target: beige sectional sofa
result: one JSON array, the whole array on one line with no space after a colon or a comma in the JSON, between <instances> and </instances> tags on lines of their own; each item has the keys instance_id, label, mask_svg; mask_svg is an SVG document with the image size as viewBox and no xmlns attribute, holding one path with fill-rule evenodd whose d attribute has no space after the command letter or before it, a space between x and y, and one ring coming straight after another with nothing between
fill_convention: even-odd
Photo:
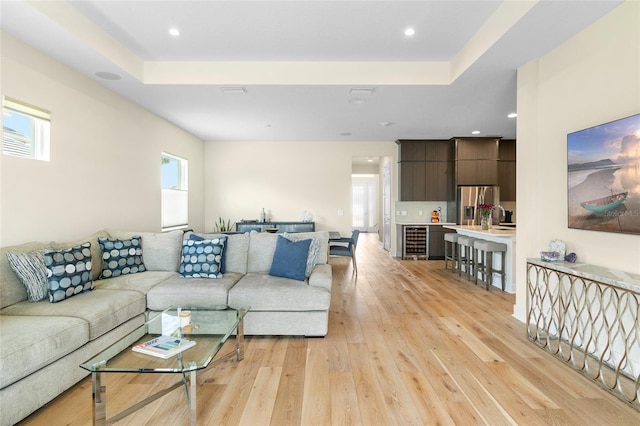
<instances>
[{"instance_id":1,"label":"beige sectional sofa","mask_svg":"<svg viewBox=\"0 0 640 426\"><path fill-rule=\"evenodd\" d=\"M291 335L324 336L327 332L332 279L331 268L328 264L328 233L324 231L286 236L293 240L313 239L314 257L310 247L306 278L302 281L269 275L279 235L255 232L228 235L224 246L225 270L220 278L186 278L179 273L184 240L220 238L220 234L185 234L181 231L162 233L128 232L103 230L84 240L63 244L34 242L0 249L0 425L11 425L21 420L72 386L88 374L80 364L129 334L143 324L151 311L162 311L170 306L207 307L226 304L251 308L245 319L245 335ZM30 302L24 285L7 261L7 253L25 253L43 250L70 248L91 241L92 276L94 288L55 303L45 300ZM144 271L100 280L102 256L97 238L125 240L135 235L141 236Z\"/></svg>"}]
</instances>

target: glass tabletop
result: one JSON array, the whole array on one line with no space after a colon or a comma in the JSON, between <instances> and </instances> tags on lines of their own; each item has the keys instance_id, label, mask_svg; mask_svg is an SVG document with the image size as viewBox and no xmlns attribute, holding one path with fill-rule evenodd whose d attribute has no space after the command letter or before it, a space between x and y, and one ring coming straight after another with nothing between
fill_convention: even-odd
<instances>
[{"instance_id":1,"label":"glass tabletop","mask_svg":"<svg viewBox=\"0 0 640 426\"><path fill-rule=\"evenodd\" d=\"M224 305L205 309L172 307L162 312L150 312L148 321L126 337L112 345L99 354L79 366L91 372L182 373L206 368L232 334L237 331L241 338L242 331L239 327L249 307L232 307ZM185 341L195 342L195 345L165 359L161 357L133 351L134 348L162 336L170 337L171 343Z\"/></svg>"}]
</instances>

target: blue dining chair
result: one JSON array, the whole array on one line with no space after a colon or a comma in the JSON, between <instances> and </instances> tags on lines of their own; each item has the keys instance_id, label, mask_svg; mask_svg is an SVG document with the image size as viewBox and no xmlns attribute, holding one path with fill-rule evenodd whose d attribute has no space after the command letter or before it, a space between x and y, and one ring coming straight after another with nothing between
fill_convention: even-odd
<instances>
[{"instance_id":1,"label":"blue dining chair","mask_svg":"<svg viewBox=\"0 0 640 426\"><path fill-rule=\"evenodd\" d=\"M357 272L356 251L357 243L360 231L354 229L350 238L345 237L337 239L330 240L330 245L329 252L331 256L340 256L351 257L352 259L354 270L357 276Z\"/></svg>"}]
</instances>

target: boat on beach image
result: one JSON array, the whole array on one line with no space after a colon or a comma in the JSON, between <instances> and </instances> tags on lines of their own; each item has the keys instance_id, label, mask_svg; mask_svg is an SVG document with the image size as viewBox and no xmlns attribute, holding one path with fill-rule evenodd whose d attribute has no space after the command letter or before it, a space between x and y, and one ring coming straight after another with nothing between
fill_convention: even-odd
<instances>
[{"instance_id":1,"label":"boat on beach image","mask_svg":"<svg viewBox=\"0 0 640 426\"><path fill-rule=\"evenodd\" d=\"M622 204L627 198L629 192L619 192L621 193L612 194L608 196L584 202L580 203L583 208L589 211L596 212L605 212L614 209Z\"/></svg>"}]
</instances>

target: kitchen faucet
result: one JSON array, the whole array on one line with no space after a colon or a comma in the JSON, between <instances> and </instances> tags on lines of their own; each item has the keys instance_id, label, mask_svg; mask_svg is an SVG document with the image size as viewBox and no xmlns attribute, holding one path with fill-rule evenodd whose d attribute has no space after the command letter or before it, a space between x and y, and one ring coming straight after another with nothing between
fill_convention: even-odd
<instances>
[{"instance_id":1,"label":"kitchen faucet","mask_svg":"<svg viewBox=\"0 0 640 426\"><path fill-rule=\"evenodd\" d=\"M494 206L502 211L502 216L499 215L498 219L500 223L501 222L500 217L506 218L506 215L505 210L502 206L498 204L498 205Z\"/></svg>"}]
</instances>

